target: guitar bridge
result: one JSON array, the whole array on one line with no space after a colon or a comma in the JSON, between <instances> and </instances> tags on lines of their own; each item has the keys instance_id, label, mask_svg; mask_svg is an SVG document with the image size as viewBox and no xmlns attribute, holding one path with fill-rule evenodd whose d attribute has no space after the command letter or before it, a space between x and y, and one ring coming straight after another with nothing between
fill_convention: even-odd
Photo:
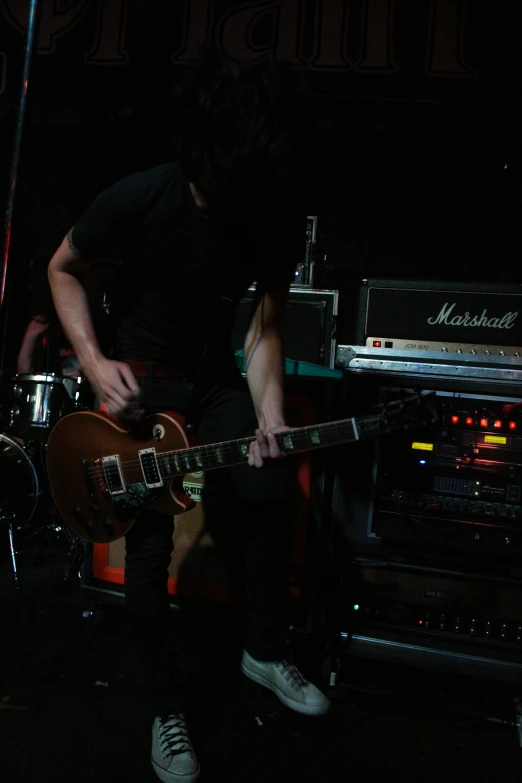
<instances>
[{"instance_id":1,"label":"guitar bridge","mask_svg":"<svg viewBox=\"0 0 522 783\"><path fill-rule=\"evenodd\" d=\"M127 489L122 469L119 455L113 455L102 458L102 464L108 490L110 491L111 495L115 495L124 494Z\"/></svg>"}]
</instances>

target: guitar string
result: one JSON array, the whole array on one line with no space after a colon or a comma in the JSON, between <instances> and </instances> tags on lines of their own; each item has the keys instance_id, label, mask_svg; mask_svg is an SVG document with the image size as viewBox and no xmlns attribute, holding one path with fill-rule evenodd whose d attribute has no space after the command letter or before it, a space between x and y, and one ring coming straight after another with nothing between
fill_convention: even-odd
<instances>
[{"instance_id":1,"label":"guitar string","mask_svg":"<svg viewBox=\"0 0 522 783\"><path fill-rule=\"evenodd\" d=\"M223 442L221 450L222 461L217 455L215 447L221 444L208 444L204 446L156 454L160 473L168 473L172 477L184 475L188 472L204 469L224 467L231 464L241 464L247 460L248 454L240 454L239 445L254 442L250 437L241 441ZM108 478L119 475L119 466L115 465L96 466L89 469L88 474L92 478L107 476ZM297 447L304 446L303 451L335 445L335 442L317 444L308 442L307 434L300 427L299 438L295 438ZM141 469L143 464L138 460L121 463L121 468L124 473L132 467ZM176 465L176 460L184 459L188 462L183 465L181 471ZM353 424L348 420L342 422L342 429L346 430L348 424ZM207 462L207 466L199 462L197 458L198 451L201 458ZM337 429L336 435L339 436L339 424L335 423L331 425ZM350 435L355 434L352 425ZM172 469L171 462L174 462L174 473ZM291 454L293 450L289 450L285 453ZM234 457L232 462L227 458ZM212 464L208 464L211 459Z\"/></svg>"},{"instance_id":2,"label":"guitar string","mask_svg":"<svg viewBox=\"0 0 522 783\"><path fill-rule=\"evenodd\" d=\"M156 453L157 458L165 458L184 455L194 454L198 451L206 456L218 450L225 454L237 451L241 446L250 444L255 441L255 438L249 437L248 438L226 441L179 449L173 451ZM318 428L307 427L289 431L288 433L281 433L281 435L291 435L293 440L299 445L306 445L311 433L302 431L314 429L314 435ZM336 429L336 436L339 429L336 422L331 424L320 425L322 432L326 434L330 434L330 430ZM141 460L137 459L120 463L120 467L141 466ZM353 433L353 424L351 420L344 420L338 423L345 428L349 427ZM294 449L290 448L290 452Z\"/></svg>"},{"instance_id":3,"label":"guitar string","mask_svg":"<svg viewBox=\"0 0 522 783\"><path fill-rule=\"evenodd\" d=\"M159 471L162 479L172 478L196 471L213 469L246 463L248 459L248 454L242 455L238 451L229 453L222 459L215 455L206 455L206 459L199 459L191 455L185 455L186 463L176 466L173 457L166 457L161 454L157 456ZM108 476L117 477L121 474L117 465L108 465L95 467L89 470L89 478ZM306 447L297 451L299 453L336 445L336 443L306 444ZM141 463L136 462L133 468L126 467L122 471L124 476L129 474L130 470L142 470ZM293 451L284 452L284 456L291 456Z\"/></svg>"},{"instance_id":4,"label":"guitar string","mask_svg":"<svg viewBox=\"0 0 522 783\"><path fill-rule=\"evenodd\" d=\"M256 440L252 437L246 438L220 442L198 446L190 447L169 452L160 453L155 456L159 457L168 455L166 454L179 455L198 451L203 452L214 451L219 447L222 452L230 451L239 447L237 446L249 444ZM308 438L310 430L323 432L328 435L330 430L335 430L337 435L340 427L350 426L353 430L353 417L332 422L328 422L317 425L310 425L289 430L288 433L279 433L280 436L288 435L295 439L304 438ZM384 418L383 414L377 413L356 420L357 426L360 430L361 424L367 424ZM120 463L120 467L141 466L141 461L138 459ZM393 404L397 405L400 401L395 401ZM402 409L396 413L404 413ZM418 400L416 396L410 399ZM90 468L94 470L97 468Z\"/></svg>"},{"instance_id":5,"label":"guitar string","mask_svg":"<svg viewBox=\"0 0 522 783\"><path fill-rule=\"evenodd\" d=\"M249 444L255 441L255 438L249 437L230 441L226 441L181 449L170 452L157 453L157 458L166 457L167 454L178 455L199 451L208 456L208 451L214 451L219 447L222 452L231 451L238 448L238 446ZM287 434L294 439L308 438L310 430L319 431L329 434L329 430L335 429L337 435L340 427L353 427L353 417L332 422L327 422L317 425L310 425L289 430L288 433L280 433L281 437ZM376 413L356 419L358 429L363 424L367 424L384 418L383 413ZM404 412L404 404L411 400L418 402L418 397L415 395L403 401L393 401L390 405L403 405L400 409L391 413L388 411L385 415L391 417ZM120 468L135 467L142 467L139 459L120 463ZM91 470L101 470L101 466L89 468ZM112 466L117 470L118 466Z\"/></svg>"},{"instance_id":6,"label":"guitar string","mask_svg":"<svg viewBox=\"0 0 522 783\"><path fill-rule=\"evenodd\" d=\"M194 465L186 466L183 470L178 473L172 473L169 468L168 475L159 475L162 480L169 480L177 477L181 477L196 471L217 469L246 463L246 458L236 459L232 462L224 463L219 462L218 464L206 466ZM92 474L92 478L102 478L104 473L107 477L114 476L119 477L119 472L114 466L104 471L101 468ZM328 444L320 444L308 446L306 451L311 451L335 445L333 442ZM162 473L160 465L160 474ZM287 456L291 456L290 452Z\"/></svg>"},{"instance_id":7,"label":"guitar string","mask_svg":"<svg viewBox=\"0 0 522 783\"><path fill-rule=\"evenodd\" d=\"M169 469L169 462L178 460L189 459L196 463L189 466L184 466L185 470L193 470L204 466L198 464L197 457L201 455L202 461L209 462L209 458L218 463L215 467L221 466L229 456L240 457L238 464L247 459L249 454L239 454L242 445L250 445L256 439L247 438L234 441L227 441L219 443L209 444L156 454L157 461L163 463L161 467ZM289 431L297 449L290 448L285 452L289 454L303 446L307 449L318 448L322 446L334 445L334 443L315 443L311 440L309 431L312 427ZM89 476L112 473L118 474L120 468L124 470L143 467L140 459L122 462L118 465L94 466L88 469ZM337 440L348 434L353 435L354 431L352 420L342 420L338 422L320 425L322 435L335 434ZM219 460L218 450L223 458L223 463ZM314 435L318 428L313 427Z\"/></svg>"},{"instance_id":8,"label":"guitar string","mask_svg":"<svg viewBox=\"0 0 522 783\"><path fill-rule=\"evenodd\" d=\"M242 455L237 459L239 449L243 445L250 445L256 438L246 438L203 445L156 454L159 468L170 472L172 468L169 463L181 459L185 458L188 463L180 473L173 473L171 477L184 475L188 472L206 468L197 461L197 455L208 462L210 458L219 464L210 465L210 469L228 466L226 464L241 464L248 459L248 454ZM351 428L351 434L355 434L353 426L353 418L296 428L287 432L296 443L297 450L304 451L335 445L334 443L321 443L317 444L308 442L310 430L328 435L334 429L338 441L342 441L344 434L339 434L339 429ZM362 424L366 424L387 418L393 419L394 415L403 414L408 402L413 401L419 406L419 397L416 395L401 401L395 401L389 405L386 414L376 413L357 420L358 428ZM114 475L118 476L120 469L123 473L127 470L142 468L140 459L123 462L118 465L96 466L89 467L88 472L89 477L93 478ZM218 449L223 458L233 456L234 460L232 463L226 459L220 460L217 454ZM390 411L390 406L399 406L396 411ZM197 464L190 464L188 460L194 460ZM292 454L293 448L284 453ZM287 433L281 433L282 437Z\"/></svg>"},{"instance_id":9,"label":"guitar string","mask_svg":"<svg viewBox=\"0 0 522 783\"><path fill-rule=\"evenodd\" d=\"M174 457L195 456L198 452L204 456L213 456L218 450L223 454L236 453L243 446L254 442L256 438L245 438L234 441L225 441L222 443L213 443L165 452L160 452L155 455L159 459L171 459ZM310 433L300 433L296 434L294 430L293 439L294 443L298 447L302 445L307 446L310 439ZM131 465L141 465L141 460L131 460L120 463L122 467L128 467ZM353 433L353 426L350 421L349 429ZM338 426L335 433L337 438L339 431ZM295 450L291 447L287 447L289 452ZM348 425L344 424L344 429L348 429ZM313 440L310 445L314 445ZM329 435L330 431L325 434Z\"/></svg>"}]
</instances>

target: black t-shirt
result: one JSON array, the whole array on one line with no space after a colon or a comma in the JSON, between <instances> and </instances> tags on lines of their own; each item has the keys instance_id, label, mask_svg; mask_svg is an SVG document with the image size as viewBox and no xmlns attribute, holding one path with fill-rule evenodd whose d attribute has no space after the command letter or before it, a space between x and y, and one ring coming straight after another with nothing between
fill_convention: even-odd
<instances>
[{"instance_id":1,"label":"black t-shirt","mask_svg":"<svg viewBox=\"0 0 522 783\"><path fill-rule=\"evenodd\" d=\"M208 327L219 294L232 295L236 303L255 280L260 288L266 285L289 286L304 252L304 217L291 210L254 230L220 220L206 219L195 203L188 181L177 163L170 163L125 178L101 193L74 226L72 240L76 249L87 256L102 257L117 252L122 261L112 305L115 324L113 355L117 358L165 361L190 371L197 371L208 335ZM229 341L223 338L223 355L230 355Z\"/></svg>"}]
</instances>

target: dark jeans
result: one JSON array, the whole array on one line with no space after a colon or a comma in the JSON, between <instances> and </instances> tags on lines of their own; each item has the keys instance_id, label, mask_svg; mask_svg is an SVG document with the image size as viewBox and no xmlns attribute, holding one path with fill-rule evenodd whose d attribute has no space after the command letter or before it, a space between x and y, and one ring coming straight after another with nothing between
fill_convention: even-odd
<instances>
[{"instance_id":1,"label":"dark jeans","mask_svg":"<svg viewBox=\"0 0 522 783\"><path fill-rule=\"evenodd\" d=\"M276 660L283 656L288 628L287 608L291 542L291 520L287 498L287 461L277 461L259 469L243 465L206 472L203 499L206 528L225 537L240 529L245 532L247 634L244 646L255 659ZM172 642L171 616L167 588L168 569L173 548L173 518L147 509L139 517L126 538L125 594L129 616L142 652L141 677L145 685L151 714L160 715L182 711L184 694L179 672L175 671L171 658ZM173 410L185 416L192 425L200 445L253 435L258 424L247 385L239 373L203 389L198 402L193 401L192 384L182 381L145 381L142 385L146 411Z\"/></svg>"}]
</instances>

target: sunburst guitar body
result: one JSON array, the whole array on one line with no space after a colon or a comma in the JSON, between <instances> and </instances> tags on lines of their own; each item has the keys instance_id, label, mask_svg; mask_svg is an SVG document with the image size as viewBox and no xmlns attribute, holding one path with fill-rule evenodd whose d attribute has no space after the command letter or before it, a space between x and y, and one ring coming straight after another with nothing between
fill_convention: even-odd
<instances>
[{"instance_id":1,"label":"sunburst guitar body","mask_svg":"<svg viewBox=\"0 0 522 783\"><path fill-rule=\"evenodd\" d=\"M159 452L178 452L189 449L191 444L185 431L183 418L175 413L160 413L146 417L138 427L128 427L120 420L99 412L77 412L61 419L51 432L48 444L47 469L55 503L64 522L77 534L83 538L97 543L107 543L123 536L128 532L140 510L149 507L169 515L180 514L192 508L195 504L183 491L183 474L165 481L144 481L144 466L151 463L150 455Z\"/></svg>"}]
</instances>

